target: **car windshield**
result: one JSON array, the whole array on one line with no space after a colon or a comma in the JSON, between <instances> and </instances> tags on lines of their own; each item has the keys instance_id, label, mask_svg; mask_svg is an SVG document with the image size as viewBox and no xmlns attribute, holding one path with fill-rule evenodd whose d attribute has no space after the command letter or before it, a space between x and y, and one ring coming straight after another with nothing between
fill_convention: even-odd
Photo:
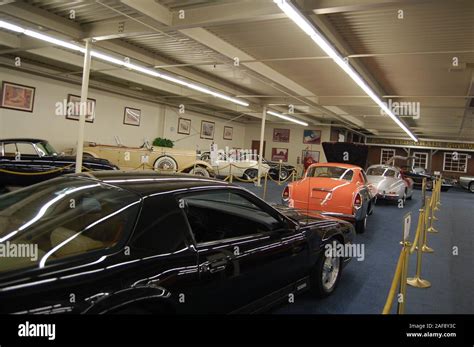
<instances>
[{"instance_id":1,"label":"car windshield","mask_svg":"<svg viewBox=\"0 0 474 347\"><path fill-rule=\"evenodd\" d=\"M42 267L56 260L93 251L109 249L119 243L131 230L137 215L140 201L139 197L125 190L88 179L81 179L70 177L64 177L51 180L0 196L0 257L0 273L22 268L34 266Z\"/></svg>"},{"instance_id":2,"label":"car windshield","mask_svg":"<svg viewBox=\"0 0 474 347\"><path fill-rule=\"evenodd\" d=\"M351 181L353 176L353 170L347 168L328 166L316 166L308 168L307 177L320 177L337 179Z\"/></svg>"},{"instance_id":3,"label":"car windshield","mask_svg":"<svg viewBox=\"0 0 474 347\"><path fill-rule=\"evenodd\" d=\"M372 167L374 168L369 168L367 171L367 175L374 176L394 177L396 176L396 172L393 170L389 168L379 167Z\"/></svg>"},{"instance_id":4,"label":"car windshield","mask_svg":"<svg viewBox=\"0 0 474 347\"><path fill-rule=\"evenodd\" d=\"M48 143L50 142L39 142L35 144L39 152L40 156L51 156L58 155L58 153L51 144Z\"/></svg>"}]
</instances>

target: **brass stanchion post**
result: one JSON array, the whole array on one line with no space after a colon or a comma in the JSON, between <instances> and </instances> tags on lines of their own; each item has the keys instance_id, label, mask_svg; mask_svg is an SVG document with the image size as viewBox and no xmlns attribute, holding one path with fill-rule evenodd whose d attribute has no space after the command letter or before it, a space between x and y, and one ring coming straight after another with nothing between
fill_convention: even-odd
<instances>
[{"instance_id":1,"label":"brass stanchion post","mask_svg":"<svg viewBox=\"0 0 474 347\"><path fill-rule=\"evenodd\" d=\"M232 183L233 183L232 167L232 164L229 164L229 182Z\"/></svg>"},{"instance_id":2,"label":"brass stanchion post","mask_svg":"<svg viewBox=\"0 0 474 347\"><path fill-rule=\"evenodd\" d=\"M433 253L434 251L431 247L427 246L427 241L428 221L429 215L432 214L431 203L431 198L427 197L426 196L425 207L424 225L422 231L422 239L421 237L422 242L421 251L425 253Z\"/></svg>"},{"instance_id":3,"label":"brass stanchion post","mask_svg":"<svg viewBox=\"0 0 474 347\"><path fill-rule=\"evenodd\" d=\"M417 245L416 249L417 253L416 271L415 276L411 278L407 278L406 283L411 286L419 288L427 288L431 286L430 282L426 280L421 278L422 253L422 247L421 245L423 241L424 232L425 228L425 222L426 220L425 215L426 211L420 209L418 228L417 233L420 233L416 241Z\"/></svg>"},{"instance_id":4,"label":"brass stanchion post","mask_svg":"<svg viewBox=\"0 0 474 347\"><path fill-rule=\"evenodd\" d=\"M403 252L402 259L402 265L400 277L400 281L399 294L401 294L401 300L398 300L398 304L397 311L398 314L404 314L405 310L406 298L406 292L407 276L409 256L409 251L411 244L407 241L402 241L401 244L403 245L402 254Z\"/></svg>"}]
</instances>

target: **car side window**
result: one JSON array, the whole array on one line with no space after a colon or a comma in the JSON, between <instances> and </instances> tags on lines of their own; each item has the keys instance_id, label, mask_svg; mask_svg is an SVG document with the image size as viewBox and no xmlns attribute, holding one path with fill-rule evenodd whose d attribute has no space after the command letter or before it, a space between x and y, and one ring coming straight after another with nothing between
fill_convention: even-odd
<instances>
[{"instance_id":1,"label":"car side window","mask_svg":"<svg viewBox=\"0 0 474 347\"><path fill-rule=\"evenodd\" d=\"M5 143L4 146L4 156L9 157L15 157L16 153L17 153L17 149L15 144L13 143Z\"/></svg>"},{"instance_id":2,"label":"car side window","mask_svg":"<svg viewBox=\"0 0 474 347\"><path fill-rule=\"evenodd\" d=\"M171 253L178 251L187 247L186 238L188 231L188 226L184 215L176 202L170 197L147 197L144 202L139 224L136 226L131 246L138 250L156 254Z\"/></svg>"},{"instance_id":3,"label":"car side window","mask_svg":"<svg viewBox=\"0 0 474 347\"><path fill-rule=\"evenodd\" d=\"M228 190L211 190L207 191L178 197L179 201L183 208L194 236L197 243L203 243L247 236L275 230L281 226L281 222L275 217L271 215L252 202L249 198L242 194Z\"/></svg>"},{"instance_id":4,"label":"car side window","mask_svg":"<svg viewBox=\"0 0 474 347\"><path fill-rule=\"evenodd\" d=\"M25 143L21 142L16 144L17 149L21 156L22 155L31 155L38 156L38 154L32 143Z\"/></svg>"}]
</instances>

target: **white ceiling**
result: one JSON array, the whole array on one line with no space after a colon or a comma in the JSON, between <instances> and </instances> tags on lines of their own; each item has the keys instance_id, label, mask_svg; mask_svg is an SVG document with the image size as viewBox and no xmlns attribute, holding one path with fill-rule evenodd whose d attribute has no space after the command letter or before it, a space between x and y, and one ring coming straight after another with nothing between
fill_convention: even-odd
<instances>
[{"instance_id":1,"label":"white ceiling","mask_svg":"<svg viewBox=\"0 0 474 347\"><path fill-rule=\"evenodd\" d=\"M252 106L245 108L180 88L167 82L158 81L127 71L121 71L97 62L93 66L92 80L106 87L138 90L137 86L160 102L175 104L187 102L202 112L230 118L246 113L245 120L257 119L263 103L284 112L289 104L296 105L298 118L317 124L323 122L345 126L366 134L373 128L379 136L407 137L387 116L382 116L370 98L291 21L279 9L271 0L237 0L233 1L175 0L146 1L128 0L72 1L28 0L0 5L0 18L42 30L66 39L79 40L88 37L96 37L95 48L128 57L145 65L173 73L248 100ZM474 0L451 1L425 0L417 2L402 0L295 0L294 2L352 64L379 95L388 100L420 103L420 119L402 117L415 134L427 138L474 141L474 117L469 96L474 96ZM29 64L29 72L46 67L59 69L61 79L80 75L81 58L73 53L0 31L0 63L7 66L10 55L23 55ZM459 67L452 67L453 56L459 60ZM234 65L234 56L240 59L239 67ZM398 10L403 10L403 19L398 19ZM72 10L75 15L74 21L69 18Z\"/></svg>"}]
</instances>

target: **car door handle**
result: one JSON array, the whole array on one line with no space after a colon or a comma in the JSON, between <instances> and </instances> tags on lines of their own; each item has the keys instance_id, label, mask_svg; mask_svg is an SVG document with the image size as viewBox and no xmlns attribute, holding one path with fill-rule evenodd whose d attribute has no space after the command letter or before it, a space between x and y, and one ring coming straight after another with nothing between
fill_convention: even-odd
<instances>
[{"instance_id":1,"label":"car door handle","mask_svg":"<svg viewBox=\"0 0 474 347\"><path fill-rule=\"evenodd\" d=\"M214 273L222 271L226 269L228 261L227 258L220 258L214 260L209 263L209 271L212 273Z\"/></svg>"}]
</instances>

